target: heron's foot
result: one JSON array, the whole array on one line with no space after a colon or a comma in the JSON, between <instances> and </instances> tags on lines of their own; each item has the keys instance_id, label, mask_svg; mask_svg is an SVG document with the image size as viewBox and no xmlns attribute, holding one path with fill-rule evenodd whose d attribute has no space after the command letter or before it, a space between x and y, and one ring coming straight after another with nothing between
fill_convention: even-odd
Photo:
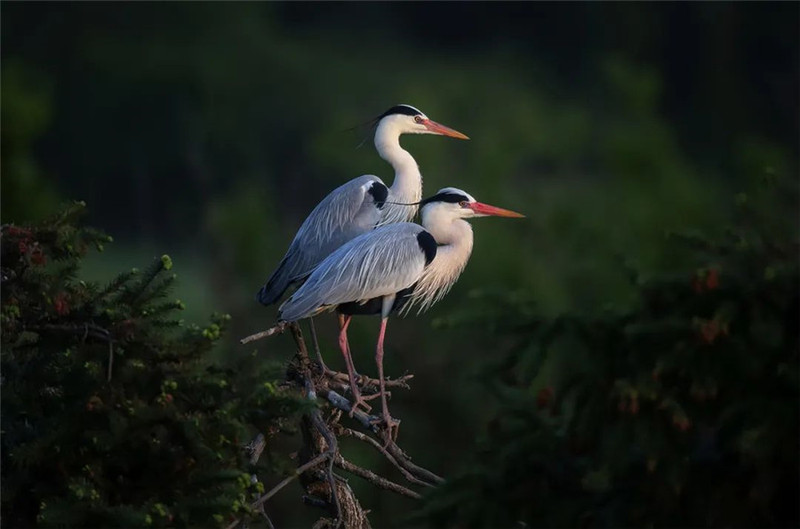
<instances>
[{"instance_id":1,"label":"heron's foot","mask_svg":"<svg viewBox=\"0 0 800 529\"><path fill-rule=\"evenodd\" d=\"M367 402L368 399L362 397L360 393L356 390L354 393L353 400L349 414L350 417L353 417L354 413L362 406L364 412L369 413L372 408Z\"/></svg>"},{"instance_id":2,"label":"heron's foot","mask_svg":"<svg viewBox=\"0 0 800 529\"><path fill-rule=\"evenodd\" d=\"M385 411L380 419L376 419L374 423L382 423L386 433L384 448L389 446L390 442L396 441L401 420L395 419L390 416L387 411Z\"/></svg>"}]
</instances>

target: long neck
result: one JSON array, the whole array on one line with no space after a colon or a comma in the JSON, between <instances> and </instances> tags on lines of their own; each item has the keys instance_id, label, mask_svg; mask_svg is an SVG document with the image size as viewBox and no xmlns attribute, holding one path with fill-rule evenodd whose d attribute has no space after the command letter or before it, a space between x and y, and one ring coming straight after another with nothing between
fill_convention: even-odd
<instances>
[{"instance_id":1,"label":"long neck","mask_svg":"<svg viewBox=\"0 0 800 529\"><path fill-rule=\"evenodd\" d=\"M473 234L471 224L461 219L451 219L443 223L427 223L424 217L423 224L439 244L435 258L425 269L412 294L412 302L406 306L410 309L414 304L419 306L418 312L425 311L444 296L458 279L468 262L473 246Z\"/></svg>"},{"instance_id":2,"label":"long neck","mask_svg":"<svg viewBox=\"0 0 800 529\"><path fill-rule=\"evenodd\" d=\"M399 141L400 134L397 128L382 123L377 128L375 136L375 146L380 156L392 166L395 172L394 180L389 190L388 202L410 203L418 202L422 195L422 176L415 160L410 153L401 147ZM417 210L417 206L399 206L387 203L383 209L382 223L407 221L413 219Z\"/></svg>"}]
</instances>

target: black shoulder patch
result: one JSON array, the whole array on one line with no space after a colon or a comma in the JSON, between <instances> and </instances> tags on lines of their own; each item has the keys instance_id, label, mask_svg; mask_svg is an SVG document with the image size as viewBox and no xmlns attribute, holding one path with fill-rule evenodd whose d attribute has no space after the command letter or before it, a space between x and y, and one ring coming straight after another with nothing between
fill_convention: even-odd
<instances>
[{"instance_id":1,"label":"black shoulder patch","mask_svg":"<svg viewBox=\"0 0 800 529\"><path fill-rule=\"evenodd\" d=\"M430 264L436 256L438 246L433 236L428 231L421 231L417 237L418 243L425 255L426 265Z\"/></svg>"},{"instance_id":2,"label":"black shoulder patch","mask_svg":"<svg viewBox=\"0 0 800 529\"><path fill-rule=\"evenodd\" d=\"M388 189L385 185L380 182L375 181L369 188L368 192L373 198L377 207L380 209L382 209L388 196Z\"/></svg>"},{"instance_id":3,"label":"black shoulder patch","mask_svg":"<svg viewBox=\"0 0 800 529\"><path fill-rule=\"evenodd\" d=\"M387 116L395 114L399 114L411 116L422 115L422 113L416 109L407 105L401 105L403 104L394 106L376 118L376 122Z\"/></svg>"}]
</instances>

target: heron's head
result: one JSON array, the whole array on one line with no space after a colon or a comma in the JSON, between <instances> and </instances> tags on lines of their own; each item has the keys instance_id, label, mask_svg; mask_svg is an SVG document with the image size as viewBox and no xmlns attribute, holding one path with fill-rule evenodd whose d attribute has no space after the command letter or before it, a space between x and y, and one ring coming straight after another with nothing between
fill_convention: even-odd
<instances>
[{"instance_id":1,"label":"heron's head","mask_svg":"<svg viewBox=\"0 0 800 529\"><path fill-rule=\"evenodd\" d=\"M447 136L460 139L470 139L466 135L432 120L419 110L409 105L400 104L392 107L375 119L377 128L375 137L385 134L395 136L402 134L430 134Z\"/></svg>"},{"instance_id":2,"label":"heron's head","mask_svg":"<svg viewBox=\"0 0 800 529\"><path fill-rule=\"evenodd\" d=\"M479 202L466 192L458 188L448 187L440 190L434 195L420 202L422 221L423 225L427 225L432 222L438 222L448 219L465 219L479 217L494 216L520 218L525 216L519 213Z\"/></svg>"}]
</instances>

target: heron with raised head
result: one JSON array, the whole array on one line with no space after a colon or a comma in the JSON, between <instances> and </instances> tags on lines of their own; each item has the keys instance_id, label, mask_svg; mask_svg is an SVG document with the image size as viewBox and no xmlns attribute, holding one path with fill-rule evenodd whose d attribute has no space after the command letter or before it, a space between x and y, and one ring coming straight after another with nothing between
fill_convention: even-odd
<instances>
[{"instance_id":1,"label":"heron with raised head","mask_svg":"<svg viewBox=\"0 0 800 529\"><path fill-rule=\"evenodd\" d=\"M394 310L408 311L416 305L423 312L443 297L457 280L467 264L473 245L472 227L465 219L485 216L524 217L519 213L478 202L464 190L448 187L420 203L422 225L406 222L385 225L352 239L334 251L319 264L301 287L279 307L279 321L294 322L330 310L336 310L344 322L340 330L340 346L345 356L347 326L354 314L380 314L381 318L376 353L383 418L390 439L399 424L389 413L386 397L383 368L384 340L388 317ZM370 409L358 390L352 366L348 364L354 411L359 406Z\"/></svg>"},{"instance_id":2,"label":"heron with raised head","mask_svg":"<svg viewBox=\"0 0 800 529\"><path fill-rule=\"evenodd\" d=\"M333 190L316 206L302 224L283 259L257 295L258 301L265 305L275 303L291 284L303 280L326 257L337 248L354 237L371 230L378 224L409 221L415 216L417 209L416 203L420 200L422 193L422 178L419 167L410 153L401 147L399 139L402 134L433 134L468 140L466 135L432 120L416 108L404 103L392 107L374 120L375 128L374 144L380 156L392 165L396 175L390 188L379 177L372 175L362 175Z\"/></svg>"}]
</instances>

